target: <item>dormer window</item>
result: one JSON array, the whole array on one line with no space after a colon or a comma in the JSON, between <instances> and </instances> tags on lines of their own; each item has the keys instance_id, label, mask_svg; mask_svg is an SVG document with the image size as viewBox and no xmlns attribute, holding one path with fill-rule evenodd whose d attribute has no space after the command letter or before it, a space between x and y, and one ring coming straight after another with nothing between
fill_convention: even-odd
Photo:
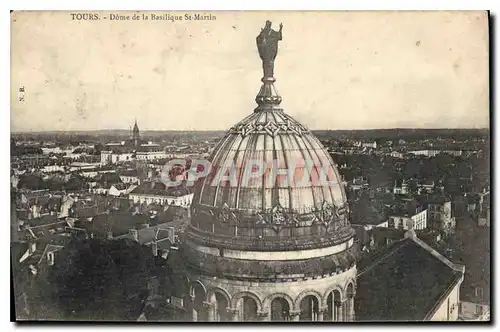
<instances>
[{"instance_id":1,"label":"dormer window","mask_svg":"<svg viewBox=\"0 0 500 332\"><path fill-rule=\"evenodd\" d=\"M475 290L475 296L481 298L483 297L483 289L480 287L476 287Z\"/></svg>"},{"instance_id":2,"label":"dormer window","mask_svg":"<svg viewBox=\"0 0 500 332\"><path fill-rule=\"evenodd\" d=\"M52 252L48 252L47 255L48 265L50 266L54 265L54 253Z\"/></svg>"}]
</instances>

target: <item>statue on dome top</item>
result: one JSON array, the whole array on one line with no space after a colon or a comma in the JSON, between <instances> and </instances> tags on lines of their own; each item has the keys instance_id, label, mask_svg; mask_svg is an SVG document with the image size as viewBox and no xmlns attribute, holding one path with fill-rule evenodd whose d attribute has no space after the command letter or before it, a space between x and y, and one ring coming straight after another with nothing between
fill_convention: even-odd
<instances>
[{"instance_id":1,"label":"statue on dome top","mask_svg":"<svg viewBox=\"0 0 500 332\"><path fill-rule=\"evenodd\" d=\"M273 78L274 72L274 61L277 55L278 47L278 42L282 40L282 32L283 24L280 24L280 28L279 31L274 31L271 27L272 23L268 20L265 25L256 39L258 51L263 63L264 78Z\"/></svg>"}]
</instances>

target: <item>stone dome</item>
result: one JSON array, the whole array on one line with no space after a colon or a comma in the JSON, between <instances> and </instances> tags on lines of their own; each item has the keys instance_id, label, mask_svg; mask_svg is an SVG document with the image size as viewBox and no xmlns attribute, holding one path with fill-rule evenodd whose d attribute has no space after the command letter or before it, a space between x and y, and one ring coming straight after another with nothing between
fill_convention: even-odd
<instances>
[{"instance_id":1,"label":"stone dome","mask_svg":"<svg viewBox=\"0 0 500 332\"><path fill-rule=\"evenodd\" d=\"M230 129L216 146L209 158L212 167L198 167L200 163L190 165L190 176L196 168L197 176L206 175L196 181L191 209L191 222L187 229L185 240L180 249L186 264L186 270L191 287L187 307L193 314L194 320L223 321L283 321L347 320L354 315L354 296L358 247L353 238L354 232L349 224L346 197L336 166L322 145L310 131L284 112L280 105L282 100L274 85L274 61L282 30L271 30L271 22L267 21L256 40L264 71L263 84L255 100L258 106L252 113Z\"/></svg>"},{"instance_id":2,"label":"stone dome","mask_svg":"<svg viewBox=\"0 0 500 332\"><path fill-rule=\"evenodd\" d=\"M336 166L326 150L316 137L304 126L285 113L280 107L281 99L274 85L274 78L265 78L256 99L258 106L254 112L232 127L219 142L209 158L212 167L210 173L196 183L193 197L190 230L201 238L223 247L252 248L260 250L283 250L291 247L306 248L330 245L350 239L353 233L348 221L348 208L344 188Z\"/></svg>"}]
</instances>

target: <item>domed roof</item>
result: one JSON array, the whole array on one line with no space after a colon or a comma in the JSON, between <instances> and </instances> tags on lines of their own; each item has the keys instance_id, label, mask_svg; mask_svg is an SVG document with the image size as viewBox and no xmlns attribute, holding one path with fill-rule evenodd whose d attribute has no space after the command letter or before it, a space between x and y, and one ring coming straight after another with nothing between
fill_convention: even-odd
<instances>
[{"instance_id":1,"label":"domed roof","mask_svg":"<svg viewBox=\"0 0 500 332\"><path fill-rule=\"evenodd\" d=\"M258 248L262 250L286 250L290 245L303 248L326 246L346 241L354 235L348 221L346 194L337 167L319 140L305 127L279 108L281 100L271 80L265 81L256 99L259 105L254 112L232 127L219 142L209 158L211 169L208 175L196 183L192 202L191 237L207 241L212 237L210 245L228 247L227 239L219 238L230 236L233 248Z\"/></svg>"},{"instance_id":2,"label":"domed roof","mask_svg":"<svg viewBox=\"0 0 500 332\"><path fill-rule=\"evenodd\" d=\"M251 213L259 213L266 212L277 206L289 213L300 214L310 213L322 208L325 204L341 209L346 203L345 193L336 166L318 139L306 128L281 110L261 110L253 113L231 128L215 148L209 159L212 166L212 172L196 185L193 203L209 207L221 207L225 205L230 209Z\"/></svg>"},{"instance_id":3,"label":"domed roof","mask_svg":"<svg viewBox=\"0 0 500 332\"><path fill-rule=\"evenodd\" d=\"M195 186L192 204L191 222L188 232L188 239L204 246L264 251L303 249L332 246L352 239L354 232L349 224L347 201L342 181L335 164L319 140L304 126L285 113L280 106L282 99L274 85L273 64L269 59L263 58L264 74L263 83L255 99L258 105L254 112L232 127L219 142L209 158L211 169L207 176L198 180Z\"/></svg>"}]
</instances>

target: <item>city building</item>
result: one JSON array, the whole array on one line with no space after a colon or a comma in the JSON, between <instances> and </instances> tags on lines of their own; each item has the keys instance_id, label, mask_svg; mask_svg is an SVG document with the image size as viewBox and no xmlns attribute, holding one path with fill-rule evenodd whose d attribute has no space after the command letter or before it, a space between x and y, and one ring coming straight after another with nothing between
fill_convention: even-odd
<instances>
[{"instance_id":1,"label":"city building","mask_svg":"<svg viewBox=\"0 0 500 332\"><path fill-rule=\"evenodd\" d=\"M148 141L141 140L139 128L136 120L131 133L130 139L126 141L122 141L118 143L107 143L103 150L101 152L101 164L114 164L128 162L134 160L148 161L149 160L158 160L167 158L167 153L158 144Z\"/></svg>"},{"instance_id":2,"label":"city building","mask_svg":"<svg viewBox=\"0 0 500 332\"><path fill-rule=\"evenodd\" d=\"M408 151L409 154L412 154L418 156L434 157L440 154L449 154L456 157L457 156L461 156L463 151L461 150L432 150L426 149L428 150L420 150Z\"/></svg>"},{"instance_id":3,"label":"city building","mask_svg":"<svg viewBox=\"0 0 500 332\"><path fill-rule=\"evenodd\" d=\"M174 205L188 208L191 204L193 198L193 194L189 187L182 185L175 187L166 186L163 182L152 181L142 183L129 193L129 199L135 203L155 204L166 205Z\"/></svg>"},{"instance_id":4,"label":"city building","mask_svg":"<svg viewBox=\"0 0 500 332\"><path fill-rule=\"evenodd\" d=\"M130 184L128 183L135 184L140 184L140 181L137 169L128 169L130 170L126 170L119 173L120 178L123 183L125 183Z\"/></svg>"},{"instance_id":5,"label":"city building","mask_svg":"<svg viewBox=\"0 0 500 332\"><path fill-rule=\"evenodd\" d=\"M456 221L454 216L452 216L452 203L450 199L442 195L433 194L435 195L425 195L417 196L416 199L422 206L427 209L427 222L430 229L439 231L449 235L455 231L456 225Z\"/></svg>"},{"instance_id":6,"label":"city building","mask_svg":"<svg viewBox=\"0 0 500 332\"><path fill-rule=\"evenodd\" d=\"M388 223L388 227L393 228L407 230L423 230L428 227L427 222L427 209L416 201L412 201L405 203L398 206L390 214Z\"/></svg>"},{"instance_id":7,"label":"city building","mask_svg":"<svg viewBox=\"0 0 500 332\"><path fill-rule=\"evenodd\" d=\"M393 189L393 194L398 195L406 195L409 193L408 186L407 182L404 180L398 180L400 181L395 181L395 183Z\"/></svg>"}]
</instances>

